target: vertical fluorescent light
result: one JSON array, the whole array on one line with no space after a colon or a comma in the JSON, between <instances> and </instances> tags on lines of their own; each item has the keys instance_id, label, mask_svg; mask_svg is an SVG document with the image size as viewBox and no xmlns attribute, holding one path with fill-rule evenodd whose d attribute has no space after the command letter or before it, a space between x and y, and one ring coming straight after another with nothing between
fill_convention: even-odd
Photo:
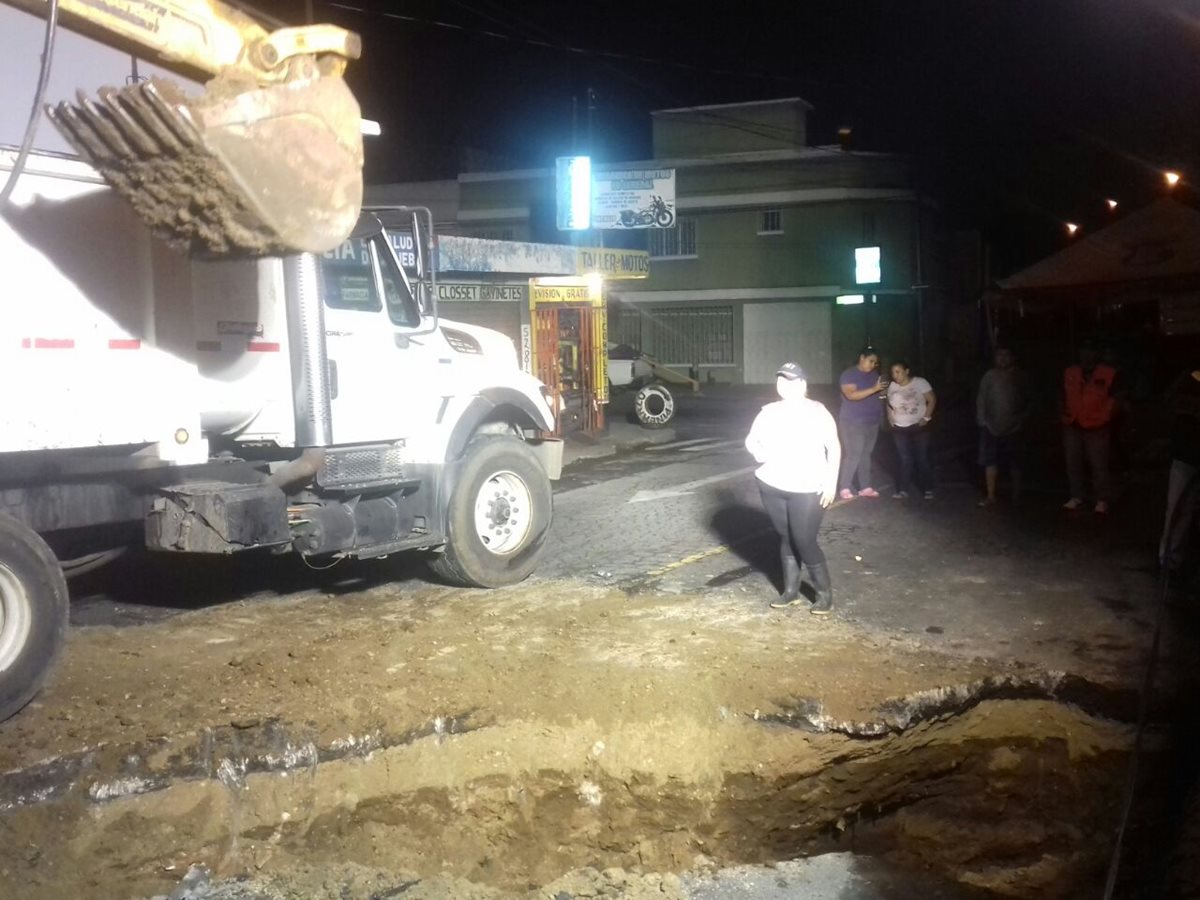
<instances>
[{"instance_id":1,"label":"vertical fluorescent light","mask_svg":"<svg viewBox=\"0 0 1200 900\"><path fill-rule=\"evenodd\" d=\"M586 229L590 226L591 186L591 161L589 157L578 157L574 161L571 171L570 181L571 187L571 219L575 228Z\"/></svg>"},{"instance_id":2,"label":"vertical fluorescent light","mask_svg":"<svg viewBox=\"0 0 1200 900\"><path fill-rule=\"evenodd\" d=\"M556 214L558 229L563 230L586 230L590 228L592 178L591 157L581 156L579 157L559 157L556 162Z\"/></svg>"}]
</instances>

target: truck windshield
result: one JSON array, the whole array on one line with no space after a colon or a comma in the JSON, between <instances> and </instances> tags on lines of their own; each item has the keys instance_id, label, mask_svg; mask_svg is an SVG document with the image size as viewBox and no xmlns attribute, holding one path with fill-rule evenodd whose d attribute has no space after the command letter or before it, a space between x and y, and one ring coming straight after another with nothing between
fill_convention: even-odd
<instances>
[{"instance_id":1,"label":"truck windshield","mask_svg":"<svg viewBox=\"0 0 1200 900\"><path fill-rule=\"evenodd\" d=\"M417 302L413 295L410 284L396 265L395 258L389 250L382 237L375 238L386 302L389 316L394 324L404 327L415 327L420 324L421 318Z\"/></svg>"},{"instance_id":2,"label":"truck windshield","mask_svg":"<svg viewBox=\"0 0 1200 900\"><path fill-rule=\"evenodd\" d=\"M381 301L378 295L371 267L371 258L366 239L352 238L338 247L323 254L318 257L323 295L326 305L331 308L370 312L378 312L381 308Z\"/></svg>"},{"instance_id":3,"label":"truck windshield","mask_svg":"<svg viewBox=\"0 0 1200 900\"><path fill-rule=\"evenodd\" d=\"M325 303L329 308L369 312L379 312L385 302L389 317L394 324L403 327L417 327L420 323L420 314L408 282L401 274L381 235L368 238L351 238L338 247L319 256L318 260ZM372 254L378 259L384 296L381 303L372 267Z\"/></svg>"}]
</instances>

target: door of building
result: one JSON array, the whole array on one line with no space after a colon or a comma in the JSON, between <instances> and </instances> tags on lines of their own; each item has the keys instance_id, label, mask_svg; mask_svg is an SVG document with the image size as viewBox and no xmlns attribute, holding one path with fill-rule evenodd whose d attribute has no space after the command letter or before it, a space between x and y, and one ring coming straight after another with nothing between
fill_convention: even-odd
<instances>
[{"instance_id":1,"label":"door of building","mask_svg":"<svg viewBox=\"0 0 1200 900\"><path fill-rule=\"evenodd\" d=\"M743 378L747 384L767 384L773 382L779 365L788 361L798 361L807 371L811 383L832 384L832 347L831 304L827 301L780 301L768 303L749 303L743 307Z\"/></svg>"}]
</instances>

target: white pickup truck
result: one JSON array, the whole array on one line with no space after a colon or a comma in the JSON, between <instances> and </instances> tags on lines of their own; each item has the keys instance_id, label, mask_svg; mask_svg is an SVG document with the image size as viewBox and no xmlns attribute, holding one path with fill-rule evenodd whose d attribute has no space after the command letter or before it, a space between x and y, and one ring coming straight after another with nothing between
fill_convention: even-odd
<instances>
[{"instance_id":1,"label":"white pickup truck","mask_svg":"<svg viewBox=\"0 0 1200 900\"><path fill-rule=\"evenodd\" d=\"M551 524L551 482L561 471L562 446L541 436L554 428L552 409L540 382L520 370L511 341L496 332L437 319L431 226L421 210L389 210L415 238L417 266L412 277L399 265L380 212L365 212L349 241L326 255L211 262L189 260L155 241L91 168L73 158L36 153L28 161L10 205L0 213L0 374L7 398L0 408L0 719L15 713L35 694L63 641L67 620L67 577L102 563L132 544L167 553L289 552L312 558L376 557L412 549L431 551L435 573L456 584L489 587L515 583L533 572ZM0 149L0 179L12 165L14 152Z\"/></svg>"}]
</instances>

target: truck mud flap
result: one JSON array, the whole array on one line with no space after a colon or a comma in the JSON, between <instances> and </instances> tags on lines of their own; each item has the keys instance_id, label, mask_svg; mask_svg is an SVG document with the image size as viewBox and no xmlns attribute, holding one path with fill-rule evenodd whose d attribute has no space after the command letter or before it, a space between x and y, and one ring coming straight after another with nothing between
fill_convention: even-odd
<instances>
[{"instance_id":1,"label":"truck mud flap","mask_svg":"<svg viewBox=\"0 0 1200 900\"><path fill-rule=\"evenodd\" d=\"M527 441L528 445L535 453L551 481L555 481L561 478L564 462L564 443L561 439L545 438L534 441Z\"/></svg>"}]
</instances>

